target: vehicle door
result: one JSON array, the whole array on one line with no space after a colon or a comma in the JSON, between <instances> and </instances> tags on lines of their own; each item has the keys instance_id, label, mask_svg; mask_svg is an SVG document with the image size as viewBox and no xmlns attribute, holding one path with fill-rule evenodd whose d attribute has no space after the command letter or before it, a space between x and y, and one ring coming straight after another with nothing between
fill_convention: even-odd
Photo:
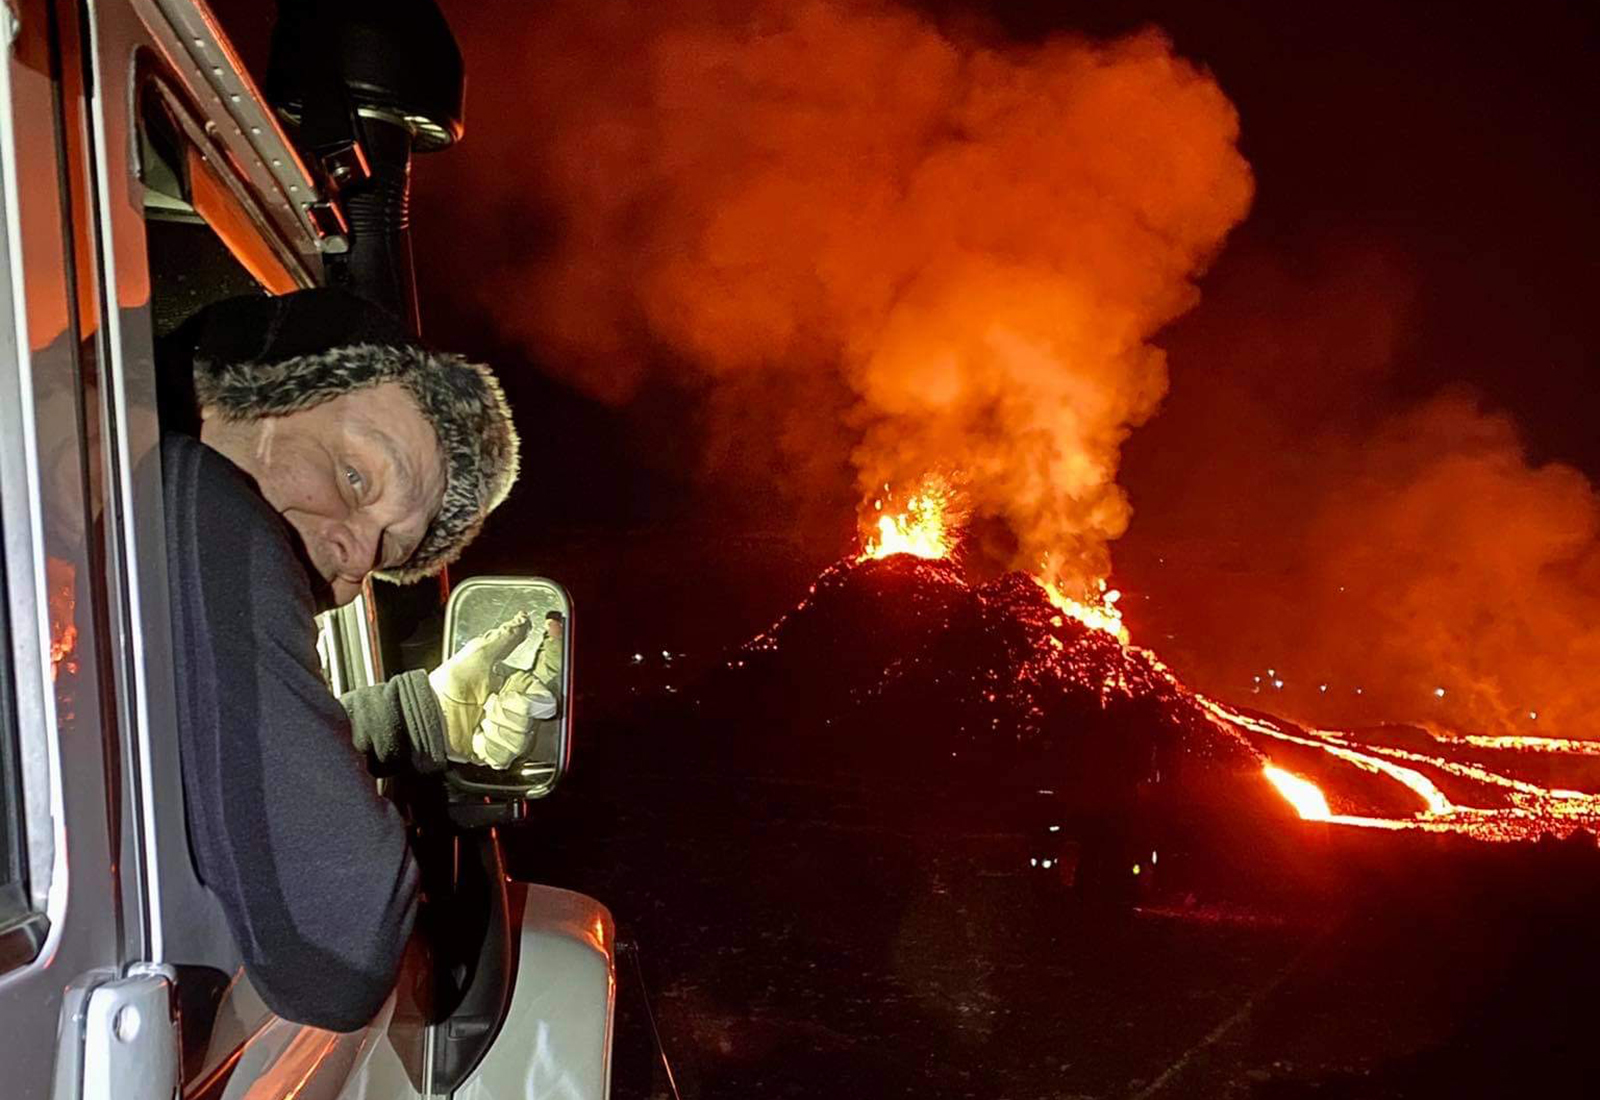
<instances>
[{"instance_id":1,"label":"vehicle door","mask_svg":"<svg viewBox=\"0 0 1600 1100\"><path fill-rule=\"evenodd\" d=\"M49 12L40 3L0 6L0 195L0 616L0 1034L5 1037L4 1095L18 1100L77 1095L85 1078L105 1074L111 1050L86 1043L86 1021L135 987L164 999L161 979L124 973L142 938L138 915L126 905L140 872L123 859L122 759L111 671L109 604L102 583L104 555L96 524L103 507L100 445L91 408L98 371L87 148L82 140L82 100L70 89L79 74L63 71Z\"/></svg>"}]
</instances>

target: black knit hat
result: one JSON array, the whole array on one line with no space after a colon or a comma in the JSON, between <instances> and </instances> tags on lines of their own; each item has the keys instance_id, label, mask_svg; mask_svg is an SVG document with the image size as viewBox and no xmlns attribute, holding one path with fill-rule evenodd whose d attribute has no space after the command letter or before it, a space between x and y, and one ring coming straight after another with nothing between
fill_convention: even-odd
<instances>
[{"instance_id":1,"label":"black knit hat","mask_svg":"<svg viewBox=\"0 0 1600 1100\"><path fill-rule=\"evenodd\" d=\"M171 337L192 359L194 395L199 407L214 407L229 420L246 420L287 415L364 388L395 381L409 392L436 434L448 468L443 503L413 555L404 565L378 575L404 583L432 574L454 560L479 531L488 513L505 499L518 473L519 443L500 384L486 366L422 347L397 318L366 300L342 290L318 288L276 297L240 297L208 305Z\"/></svg>"}]
</instances>

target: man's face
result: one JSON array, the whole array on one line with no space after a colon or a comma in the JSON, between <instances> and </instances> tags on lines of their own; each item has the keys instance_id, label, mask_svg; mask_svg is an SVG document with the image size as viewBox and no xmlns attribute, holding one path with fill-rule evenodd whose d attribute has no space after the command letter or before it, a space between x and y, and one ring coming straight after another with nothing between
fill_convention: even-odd
<instances>
[{"instance_id":1,"label":"man's face","mask_svg":"<svg viewBox=\"0 0 1600 1100\"><path fill-rule=\"evenodd\" d=\"M561 641L563 633L563 624L562 620L551 618L546 620L545 625L545 629L546 637L558 643Z\"/></svg>"},{"instance_id":2,"label":"man's face","mask_svg":"<svg viewBox=\"0 0 1600 1100\"><path fill-rule=\"evenodd\" d=\"M417 547L442 504L446 475L437 437L408 392L395 382L352 392L287 416L232 422L222 420L213 409L202 410L202 439L254 478L264 497L296 529L311 563L331 587L336 605L354 600L370 571L402 565Z\"/></svg>"}]
</instances>

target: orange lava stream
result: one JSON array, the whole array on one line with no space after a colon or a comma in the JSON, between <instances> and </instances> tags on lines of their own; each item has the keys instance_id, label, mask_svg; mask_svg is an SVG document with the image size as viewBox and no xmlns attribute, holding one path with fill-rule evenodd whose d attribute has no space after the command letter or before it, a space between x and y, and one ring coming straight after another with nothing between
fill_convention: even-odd
<instances>
[{"instance_id":1,"label":"orange lava stream","mask_svg":"<svg viewBox=\"0 0 1600 1100\"><path fill-rule=\"evenodd\" d=\"M1600 755L1600 741L1582 741L1573 739L1512 735L1466 735L1441 733L1436 735L1439 739L1467 744L1479 748L1525 752L1543 752L1579 755Z\"/></svg>"},{"instance_id":2,"label":"orange lava stream","mask_svg":"<svg viewBox=\"0 0 1600 1100\"><path fill-rule=\"evenodd\" d=\"M1262 772L1268 780L1295 809L1302 819L1328 821L1333 815L1325 797L1320 788L1308 780L1270 764L1265 764Z\"/></svg>"},{"instance_id":3,"label":"orange lava stream","mask_svg":"<svg viewBox=\"0 0 1600 1100\"><path fill-rule=\"evenodd\" d=\"M1486 840L1530 839L1555 823L1600 826L1600 795L1542 787L1471 764L1390 746L1367 744L1342 731L1293 727L1239 710L1188 689L1151 651L1136 649L1177 692L1191 695L1215 725L1234 737L1241 738L1261 760L1263 777L1303 819L1369 828L1456 832ZM958 491L943 477L929 476L904 503L896 503L888 485L872 505L877 518L864 525L860 561L876 560L902 553L933 560L951 557L964 516ZM1322 789L1312 780L1279 767L1248 735L1321 751L1342 762L1401 785L1418 799L1420 806L1410 818L1372 817L1335 813ZM1099 580L1097 598L1083 601L1067 594L1045 561L1034 579L1061 616L1110 635L1130 650L1130 636L1117 606L1121 593ZM1444 734L1437 739L1483 749L1598 755L1600 743L1540 737L1459 735ZM1419 767L1503 792L1509 806L1482 807L1456 804ZM1129 691L1126 683L1105 683L1102 694ZM1061 650L1061 640L1051 637L1050 643Z\"/></svg>"},{"instance_id":4,"label":"orange lava stream","mask_svg":"<svg viewBox=\"0 0 1600 1100\"><path fill-rule=\"evenodd\" d=\"M1066 595L1055 583L1035 577L1037 581L1053 605L1069 617L1092 629L1110 634L1126 647L1130 642L1130 635L1122 620L1122 615L1116 604L1122 595L1115 589L1108 590L1104 579L1097 582L1101 595L1099 604L1091 604L1076 600Z\"/></svg>"},{"instance_id":5,"label":"orange lava stream","mask_svg":"<svg viewBox=\"0 0 1600 1100\"><path fill-rule=\"evenodd\" d=\"M1334 814L1308 814L1269 772L1268 777L1303 818L1362 827L1460 833L1484 840L1532 839L1559 823L1592 827L1600 824L1600 797L1575 791L1547 789L1472 765L1387 746L1357 744L1341 731L1310 730L1306 736L1297 735L1271 721L1240 712L1198 693L1195 697L1221 728L1247 731L1289 743L1317 748L1350 764L1400 782L1420 797L1425 806L1410 818L1381 818ZM1510 807L1479 807L1456 804L1421 772L1394 762L1399 760L1431 767L1456 777L1509 792Z\"/></svg>"},{"instance_id":6,"label":"orange lava stream","mask_svg":"<svg viewBox=\"0 0 1600 1100\"><path fill-rule=\"evenodd\" d=\"M1267 721L1236 711L1217 701L1198 694L1194 697L1224 729L1233 726L1286 742L1319 749L1371 773L1384 775L1410 789L1423 803L1424 813L1434 816L1447 816L1459 810L1426 776L1414 770L1366 755L1368 750L1332 743L1326 738L1320 739L1298 736Z\"/></svg>"}]
</instances>

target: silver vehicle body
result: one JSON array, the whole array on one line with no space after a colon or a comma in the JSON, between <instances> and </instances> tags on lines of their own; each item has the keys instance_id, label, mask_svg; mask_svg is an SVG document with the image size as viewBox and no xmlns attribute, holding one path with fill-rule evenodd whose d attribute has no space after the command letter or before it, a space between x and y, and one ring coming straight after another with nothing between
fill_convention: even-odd
<instances>
[{"instance_id":1,"label":"silver vehicle body","mask_svg":"<svg viewBox=\"0 0 1600 1100\"><path fill-rule=\"evenodd\" d=\"M181 1097L323 1100L432 1095L427 1044L397 1039L394 1000L365 1031L336 1035L274 1017L250 987L217 902L196 877L187 846L178 756L153 358L151 207L160 204L142 173L148 105L164 111L212 212L201 221L259 284L276 293L321 280L323 244L307 211L317 188L204 6L191 0L14 0L0 10L0 275L0 537L3 541L0 706L0 841L0 941L0 1093L9 1100L136 1100ZM608 1092L614 973L611 917L596 901L562 891L512 883L516 977L510 1004L490 1051L456 1096L603 1098ZM359 602L324 621L321 647L332 678L346 690L381 676L369 615Z\"/></svg>"}]
</instances>

